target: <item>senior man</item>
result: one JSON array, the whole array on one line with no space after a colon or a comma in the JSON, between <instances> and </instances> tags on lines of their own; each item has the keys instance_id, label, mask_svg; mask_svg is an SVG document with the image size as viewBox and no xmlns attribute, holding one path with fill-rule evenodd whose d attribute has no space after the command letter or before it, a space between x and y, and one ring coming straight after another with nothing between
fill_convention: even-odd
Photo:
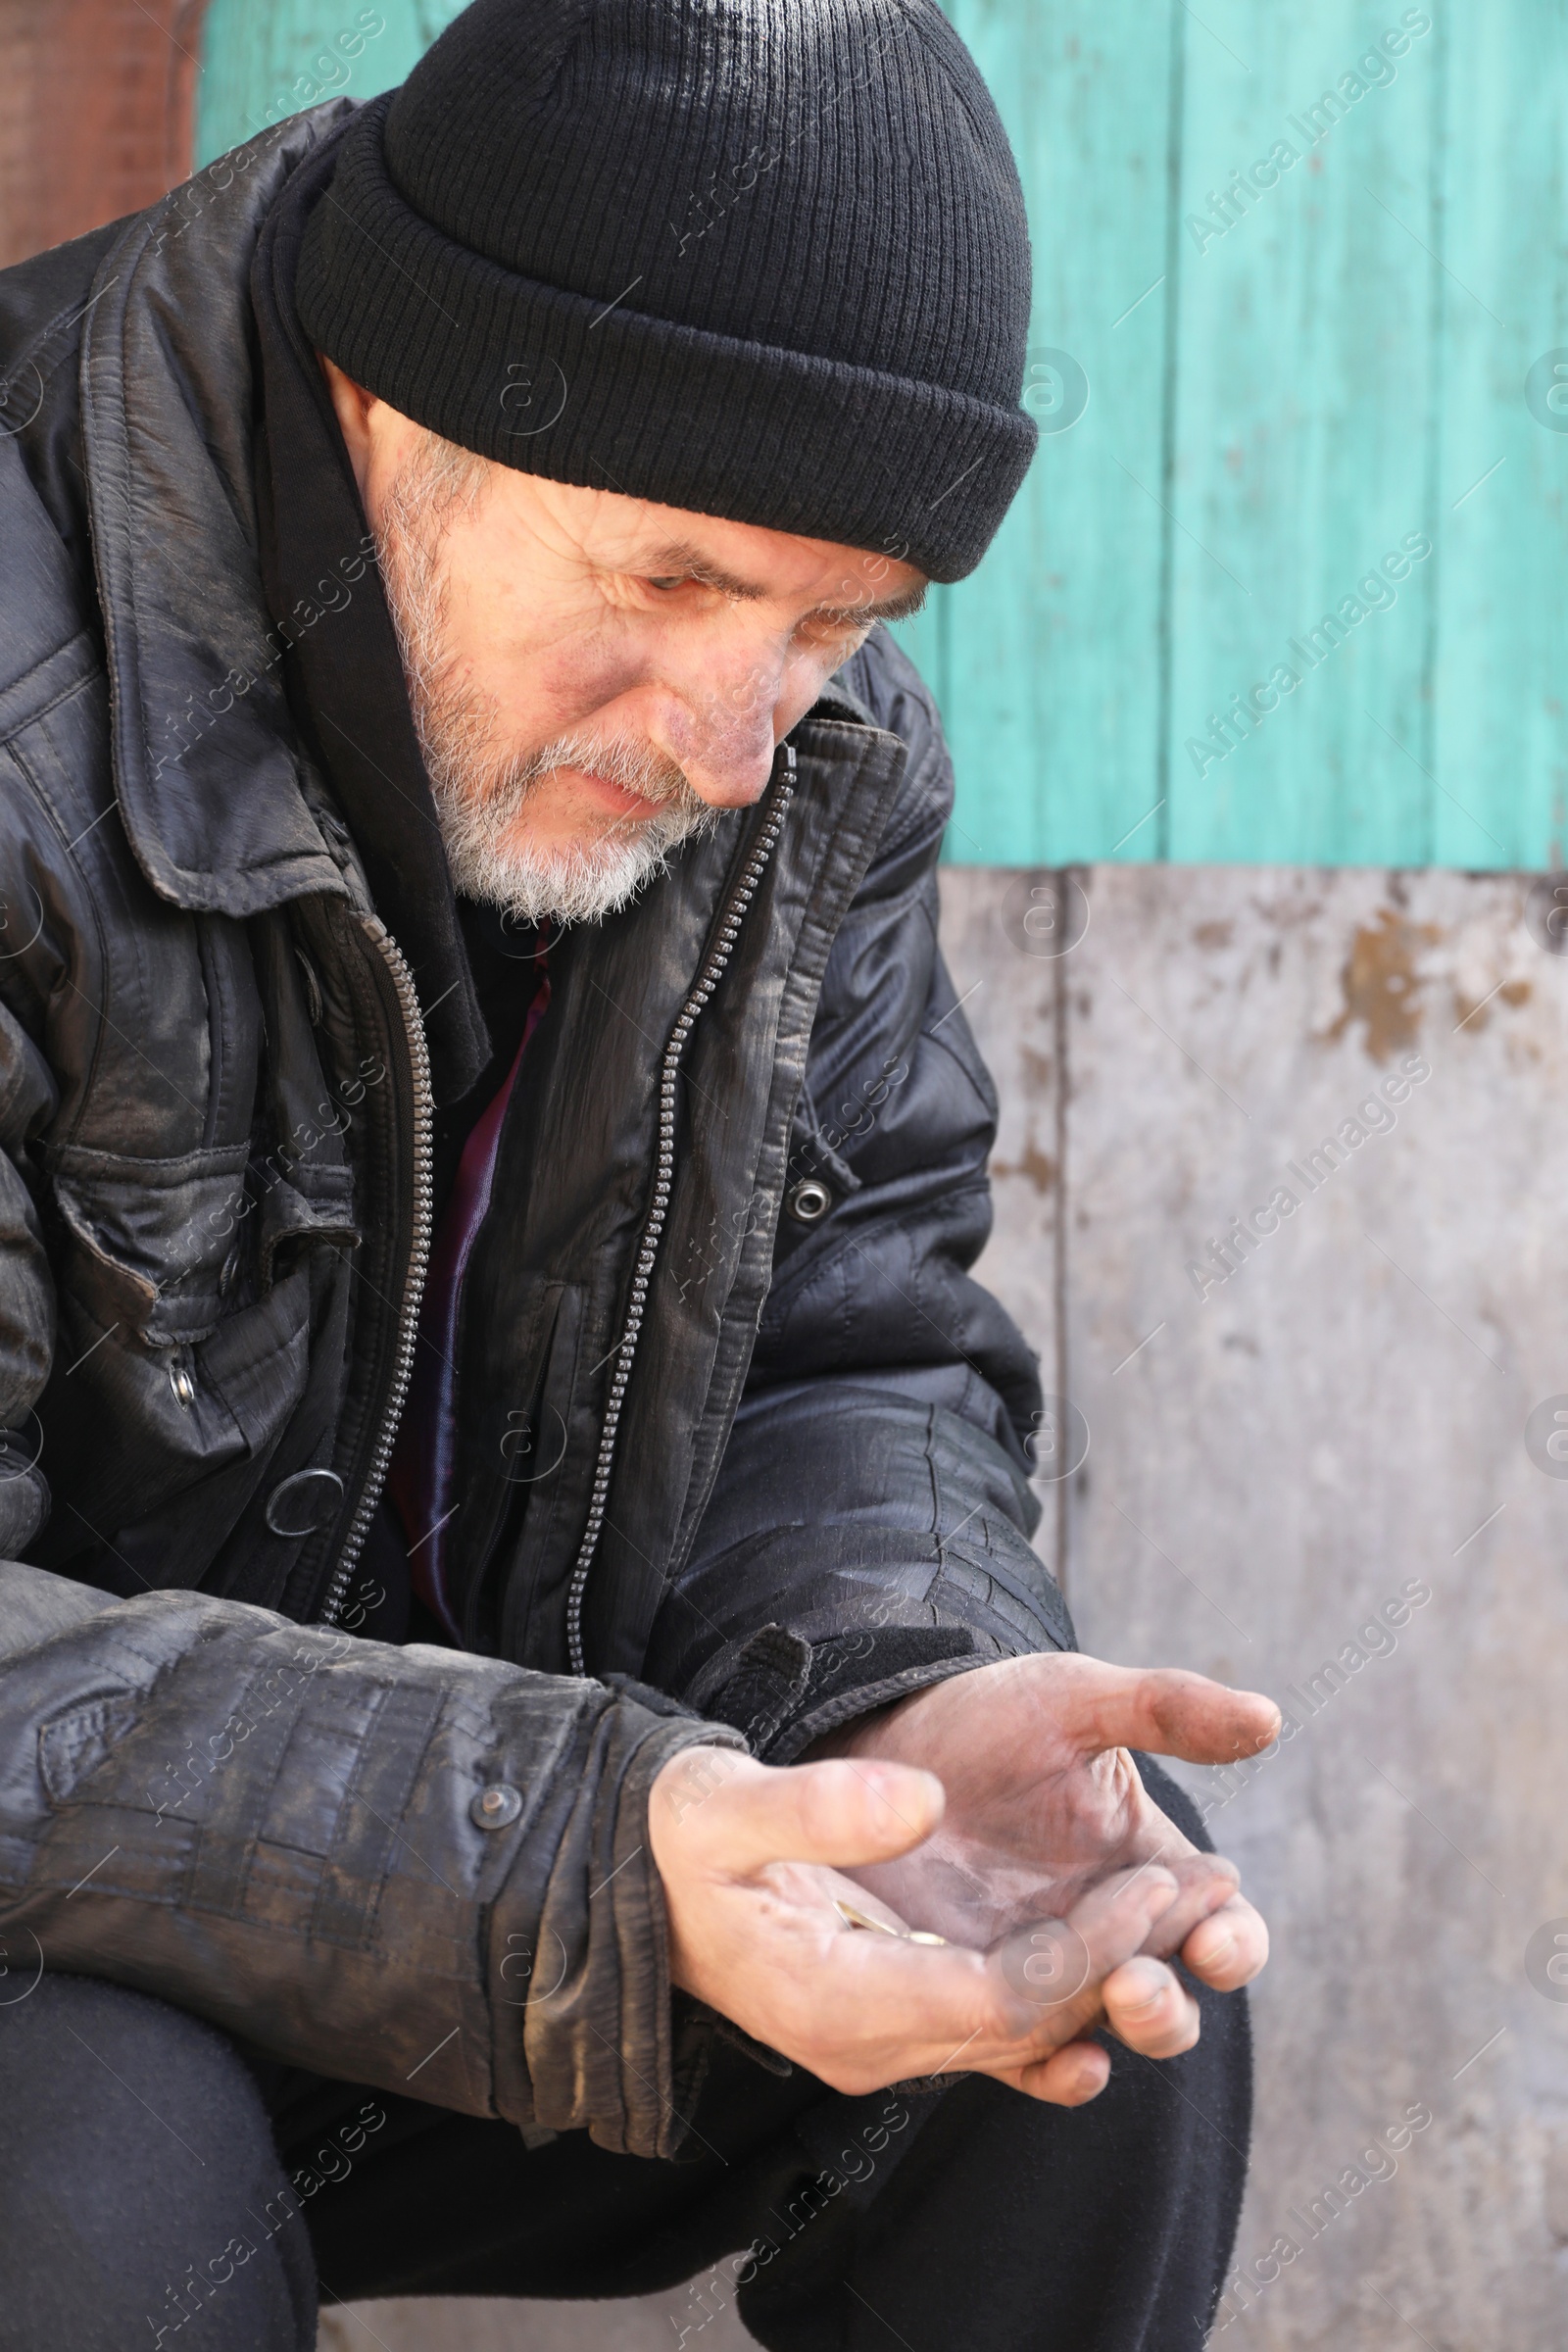
<instances>
[{"instance_id":1,"label":"senior man","mask_svg":"<svg viewBox=\"0 0 1568 2352\"><path fill-rule=\"evenodd\" d=\"M983 82L932 0L478 0L389 100L331 106L266 133L159 206L0 276L4 936L0 975L0 2332L13 2352L173 2343L294 2352L313 2343L318 2292L612 2296L667 2287L679 2341L730 2292L764 2345L1158 2352L1200 2343L1229 2251L1248 2132L1247 1981L1264 1932L1148 1749L1217 1762L1260 1747L1276 1724L1267 1700L1079 1657L1056 1587L1030 1548L1036 1369L1013 1325L966 1273L985 1236L993 1097L937 950L935 870L952 780L931 698L881 625L979 561L1031 456L1021 384L1030 266L1017 177Z\"/></svg>"}]
</instances>

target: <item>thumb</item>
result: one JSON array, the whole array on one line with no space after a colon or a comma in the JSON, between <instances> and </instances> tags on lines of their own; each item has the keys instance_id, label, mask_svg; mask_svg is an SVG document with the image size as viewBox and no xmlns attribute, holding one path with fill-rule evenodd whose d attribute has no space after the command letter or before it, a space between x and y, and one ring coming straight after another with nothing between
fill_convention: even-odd
<instances>
[{"instance_id":1,"label":"thumb","mask_svg":"<svg viewBox=\"0 0 1568 2352\"><path fill-rule=\"evenodd\" d=\"M1219 1765L1254 1755L1280 1735L1282 1712L1274 1701L1259 1692L1232 1689L1197 1674L1174 1669L1156 1670L1150 1678L1147 1705L1158 1732L1158 1749L1196 1763Z\"/></svg>"},{"instance_id":2,"label":"thumb","mask_svg":"<svg viewBox=\"0 0 1568 2352\"><path fill-rule=\"evenodd\" d=\"M1078 1731L1089 1753L1120 1745L1210 1765L1252 1756L1279 1735L1282 1717L1276 1703L1260 1693L1234 1690L1196 1673L1179 1669L1125 1669L1085 1658L1073 1680Z\"/></svg>"},{"instance_id":3,"label":"thumb","mask_svg":"<svg viewBox=\"0 0 1568 2352\"><path fill-rule=\"evenodd\" d=\"M810 1862L844 1868L896 1858L923 1841L941 1821L946 1796L940 1780L923 1770L879 1760L847 1759L772 1768L732 1752L692 1748L663 1769L654 1787L655 1808L666 1812L665 1835L678 1821L680 1838L732 1875L743 1875L775 1861Z\"/></svg>"}]
</instances>

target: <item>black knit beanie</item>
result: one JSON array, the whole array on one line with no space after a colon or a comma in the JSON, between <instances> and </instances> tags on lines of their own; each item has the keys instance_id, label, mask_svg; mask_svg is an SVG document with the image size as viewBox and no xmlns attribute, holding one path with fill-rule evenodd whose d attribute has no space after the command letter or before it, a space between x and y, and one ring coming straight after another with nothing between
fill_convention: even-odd
<instances>
[{"instance_id":1,"label":"black knit beanie","mask_svg":"<svg viewBox=\"0 0 1568 2352\"><path fill-rule=\"evenodd\" d=\"M448 440L530 473L885 553L952 581L977 564L1016 491L1035 446L1036 427L1020 406L1031 285L1022 195L1004 131L975 65L933 0L476 0L440 36L399 90L367 105L345 134L332 185L314 211L295 288L305 331L353 379Z\"/></svg>"}]
</instances>

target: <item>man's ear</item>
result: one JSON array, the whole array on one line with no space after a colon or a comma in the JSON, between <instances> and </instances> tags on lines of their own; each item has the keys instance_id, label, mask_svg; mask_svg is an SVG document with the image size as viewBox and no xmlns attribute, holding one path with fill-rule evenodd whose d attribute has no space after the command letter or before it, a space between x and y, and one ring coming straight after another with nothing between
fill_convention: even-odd
<instances>
[{"instance_id":1,"label":"man's ear","mask_svg":"<svg viewBox=\"0 0 1568 2352\"><path fill-rule=\"evenodd\" d=\"M361 498L365 502L372 452L371 410L377 405L376 397L360 386L323 353L316 354L325 380Z\"/></svg>"}]
</instances>

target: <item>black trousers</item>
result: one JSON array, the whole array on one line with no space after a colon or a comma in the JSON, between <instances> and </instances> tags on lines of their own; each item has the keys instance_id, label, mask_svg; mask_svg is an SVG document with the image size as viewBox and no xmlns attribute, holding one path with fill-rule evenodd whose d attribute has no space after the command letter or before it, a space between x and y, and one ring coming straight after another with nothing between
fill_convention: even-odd
<instances>
[{"instance_id":1,"label":"black trousers","mask_svg":"<svg viewBox=\"0 0 1568 2352\"><path fill-rule=\"evenodd\" d=\"M972 2077L938 2094L843 2097L798 2070L781 2079L720 2041L683 2157L669 2164L606 2154L580 2132L534 2137L386 2093L247 2063L225 2036L162 2002L93 1980L34 1973L14 1949L0 1978L0 2345L4 2352L311 2352L318 2303L405 2293L612 2298L667 2289L674 2341L699 2343L701 2323L733 2298L752 2335L778 2352L1199 2352L1229 2259L1244 2180L1251 2082L1246 1997L1202 1994L1203 2036L1193 2053L1159 2066L1114 2046L1110 2084L1088 2108L1064 2113ZM1167 1809L1192 1817L1165 1783Z\"/></svg>"}]
</instances>

